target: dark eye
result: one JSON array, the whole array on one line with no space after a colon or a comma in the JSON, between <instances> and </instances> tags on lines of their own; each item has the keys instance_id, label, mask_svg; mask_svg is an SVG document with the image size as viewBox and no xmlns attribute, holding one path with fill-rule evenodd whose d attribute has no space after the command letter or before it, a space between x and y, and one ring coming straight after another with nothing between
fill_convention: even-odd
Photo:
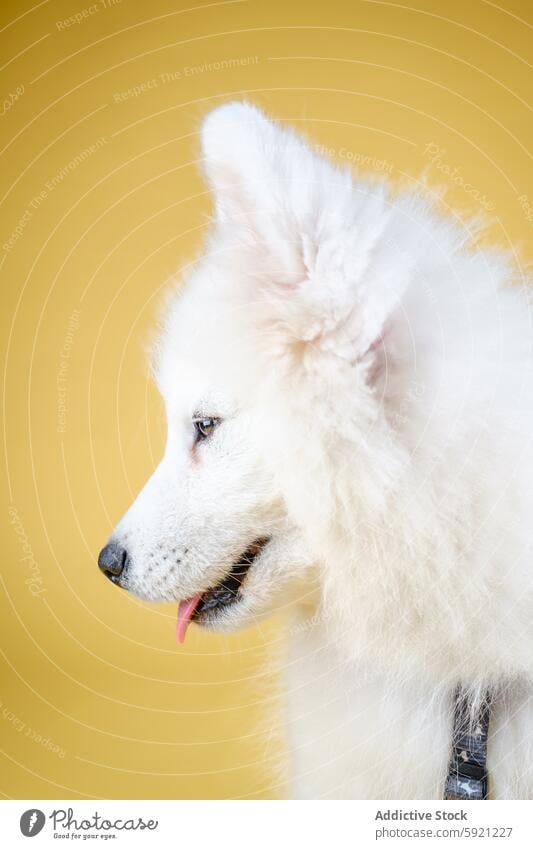
<instances>
[{"instance_id":1,"label":"dark eye","mask_svg":"<svg viewBox=\"0 0 533 849\"><path fill-rule=\"evenodd\" d=\"M199 417L193 419L193 423L195 430L195 441L198 442L206 439L211 436L211 435L220 422L220 419L213 417Z\"/></svg>"}]
</instances>

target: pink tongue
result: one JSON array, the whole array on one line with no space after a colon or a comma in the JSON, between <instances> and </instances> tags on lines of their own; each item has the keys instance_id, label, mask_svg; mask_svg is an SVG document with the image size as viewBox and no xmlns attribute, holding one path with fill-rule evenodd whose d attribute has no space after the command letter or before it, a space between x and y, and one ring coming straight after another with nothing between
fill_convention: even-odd
<instances>
[{"instance_id":1,"label":"pink tongue","mask_svg":"<svg viewBox=\"0 0 533 849\"><path fill-rule=\"evenodd\" d=\"M176 636L177 642L181 644L184 643L187 629L193 614L201 598L202 593L197 593L196 595L179 603L177 623Z\"/></svg>"}]
</instances>

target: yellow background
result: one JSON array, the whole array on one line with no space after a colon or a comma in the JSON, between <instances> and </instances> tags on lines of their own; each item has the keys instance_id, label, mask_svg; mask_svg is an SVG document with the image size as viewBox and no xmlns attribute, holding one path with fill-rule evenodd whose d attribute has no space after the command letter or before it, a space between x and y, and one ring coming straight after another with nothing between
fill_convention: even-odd
<instances>
[{"instance_id":1,"label":"yellow background","mask_svg":"<svg viewBox=\"0 0 533 849\"><path fill-rule=\"evenodd\" d=\"M339 160L400 183L424 180L430 188L443 190L452 215L489 213L491 240L518 247L520 263L531 259L533 188L531 172L531 4L526 0L433 2L242 0L208 3L130 0L48 0L11 2L0 8L0 61L2 65L0 266L4 409L3 452L7 472L2 509L0 742L3 755L0 791L9 798L151 798L270 797L284 793L274 770L279 747L271 686L260 669L280 637L273 624L223 638L191 629L185 648L174 645L176 605L151 606L117 590L99 574L95 561L99 548L154 466L165 442L162 405L149 381L144 352L167 278L195 255L204 237L210 206L198 169L198 125L206 110L229 98L246 96L304 131ZM67 27L63 20L86 9L87 16Z\"/></svg>"}]
</instances>

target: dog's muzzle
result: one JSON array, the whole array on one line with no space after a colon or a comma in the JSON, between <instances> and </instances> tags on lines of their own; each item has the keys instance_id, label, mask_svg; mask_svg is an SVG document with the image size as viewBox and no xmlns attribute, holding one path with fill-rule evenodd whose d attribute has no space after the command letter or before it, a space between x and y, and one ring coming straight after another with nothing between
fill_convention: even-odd
<instances>
[{"instance_id":1,"label":"dog's muzzle","mask_svg":"<svg viewBox=\"0 0 533 849\"><path fill-rule=\"evenodd\" d=\"M100 552L98 559L98 565L107 578L116 584L121 585L121 576L124 577L126 571L129 563L129 555L127 550L123 547L115 543L108 543Z\"/></svg>"}]
</instances>

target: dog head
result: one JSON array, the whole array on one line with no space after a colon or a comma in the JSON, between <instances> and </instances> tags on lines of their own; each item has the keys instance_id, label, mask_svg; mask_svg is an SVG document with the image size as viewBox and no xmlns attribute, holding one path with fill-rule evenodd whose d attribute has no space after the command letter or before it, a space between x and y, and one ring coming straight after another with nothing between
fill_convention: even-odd
<instances>
[{"instance_id":1,"label":"dog head","mask_svg":"<svg viewBox=\"0 0 533 849\"><path fill-rule=\"evenodd\" d=\"M206 176L214 196L214 223L204 254L169 305L155 353L154 374L166 406L168 437L164 458L101 552L98 564L110 579L146 600L180 600L178 635L182 639L189 619L214 628L235 628L308 591L326 522L332 523L340 508L334 470L347 449L370 455L373 449L367 430L378 426L373 381L379 369L384 329L406 278L407 244L397 246L397 264L383 263L375 248L389 216L382 185L354 185L350 174L317 157L293 132L279 127L249 104L228 104L209 113L201 131ZM379 465L371 486L360 480L361 496L377 502L382 490ZM357 442L353 427L366 436Z\"/></svg>"}]
</instances>

